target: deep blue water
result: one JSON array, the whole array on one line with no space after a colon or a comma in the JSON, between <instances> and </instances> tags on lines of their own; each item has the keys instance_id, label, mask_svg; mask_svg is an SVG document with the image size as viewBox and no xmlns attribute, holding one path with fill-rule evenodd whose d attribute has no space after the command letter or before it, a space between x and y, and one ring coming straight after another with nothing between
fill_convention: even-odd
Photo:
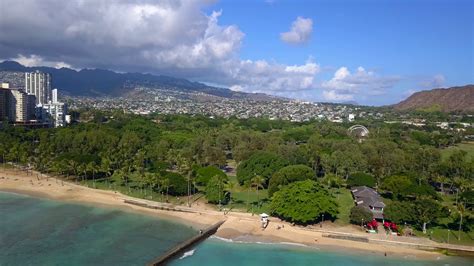
<instances>
[{"instance_id":1,"label":"deep blue water","mask_svg":"<svg viewBox=\"0 0 474 266\"><path fill-rule=\"evenodd\" d=\"M9 193L0 192L0 265L143 265L165 252L179 242L197 233L192 227L169 220L107 208L100 208L83 205L66 203ZM364 266L371 265L411 265L415 266L428 265L474 265L469 259L455 257L437 261L426 261L378 256L341 250L337 252L318 249L275 244L237 243L211 238L198 245L184 258L174 260L170 265L203 265L207 266L222 265L228 266L241 265L339 265L347 266L358 265Z\"/></svg>"}]
</instances>

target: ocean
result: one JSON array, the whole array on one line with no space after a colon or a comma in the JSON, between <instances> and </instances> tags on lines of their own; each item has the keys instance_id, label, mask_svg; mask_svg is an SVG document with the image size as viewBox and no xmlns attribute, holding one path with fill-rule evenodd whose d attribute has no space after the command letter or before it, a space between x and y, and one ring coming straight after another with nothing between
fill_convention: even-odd
<instances>
[{"instance_id":1,"label":"ocean","mask_svg":"<svg viewBox=\"0 0 474 266\"><path fill-rule=\"evenodd\" d=\"M99 208L86 205L66 203L16 194L0 192L0 265L144 265L183 240L197 234L197 230L171 220L159 219L155 217L136 214L110 208Z\"/></svg>"},{"instance_id":2,"label":"ocean","mask_svg":"<svg viewBox=\"0 0 474 266\"><path fill-rule=\"evenodd\" d=\"M323 249L319 249L312 247L304 247L297 245L274 243L236 242L212 237L171 263L170 265L177 266L201 265L212 266L223 265L228 266L249 265L253 266L262 265L289 265L293 266L300 265L314 266L319 265L324 266L328 266L332 265L337 266L378 266L382 265L387 266L442 266L454 265L452 266L474 265L472 260L467 258L453 257L436 261L430 261L418 260L411 258L389 257L385 257L381 254L358 253L353 250L330 251Z\"/></svg>"},{"instance_id":3,"label":"ocean","mask_svg":"<svg viewBox=\"0 0 474 266\"><path fill-rule=\"evenodd\" d=\"M0 265L143 265L162 254L181 241L197 233L197 229L172 220L143 215L110 208L101 208L78 204L67 203L11 193L0 192ZM332 251L287 244L275 244L234 241L211 237L169 264L174 265L203 265L207 266L222 265L228 266L237 265L359 265L363 266L374 265L473 265L468 258L454 257L437 261L425 261L406 258L385 257L379 255L359 253L352 251Z\"/></svg>"}]
</instances>

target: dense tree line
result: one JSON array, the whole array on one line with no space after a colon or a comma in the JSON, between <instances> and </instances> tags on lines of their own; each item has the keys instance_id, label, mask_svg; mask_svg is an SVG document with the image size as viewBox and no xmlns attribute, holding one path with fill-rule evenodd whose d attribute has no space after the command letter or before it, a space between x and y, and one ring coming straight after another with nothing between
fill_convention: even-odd
<instances>
[{"instance_id":1,"label":"dense tree line","mask_svg":"<svg viewBox=\"0 0 474 266\"><path fill-rule=\"evenodd\" d=\"M294 183L316 191L320 195L327 195L323 190L332 187L364 185L373 187L392 199L395 205L388 207L389 213L403 208L395 204L409 204L410 209L416 210L417 204L425 204L424 200L440 202L435 189L457 191L468 198L472 189L474 170L474 161L461 151L452 153L446 160L442 160L439 148L456 143L462 139L459 134L430 127L417 128L406 125L375 123L371 124L369 137L362 142L346 133L351 124L338 124L322 121L312 121L301 123L292 123L287 121L262 119L212 119L200 116L163 115L139 116L120 113L104 113L92 111L81 114L82 122L66 128L29 130L21 127L4 127L0 132L0 161L32 166L38 170L71 177L80 180L104 180L110 184L160 192L172 195L185 195L200 190L206 191L209 202L224 204L229 198L227 177L222 171L230 159L237 165L237 178L240 184L258 189L268 188L275 213L294 221L307 222L317 220L317 217L289 217L278 205L278 200L290 199L295 190ZM334 208L328 197L327 208L320 210L328 215L335 215ZM409 213L404 221L412 221L417 213ZM423 221L424 225L435 220L427 216ZM299 195L305 199L309 195ZM441 210L435 214L445 213Z\"/></svg>"}]
</instances>

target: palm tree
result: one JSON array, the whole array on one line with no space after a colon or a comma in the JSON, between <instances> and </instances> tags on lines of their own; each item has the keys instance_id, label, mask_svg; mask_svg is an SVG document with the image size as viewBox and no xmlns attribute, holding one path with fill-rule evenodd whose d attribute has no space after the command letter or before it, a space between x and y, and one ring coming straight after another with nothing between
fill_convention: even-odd
<instances>
[{"instance_id":1,"label":"palm tree","mask_svg":"<svg viewBox=\"0 0 474 266\"><path fill-rule=\"evenodd\" d=\"M224 196L230 195L229 196L229 205L233 204L232 203L232 196L231 191L233 191L235 187L235 183L229 180L229 181L224 184L225 192Z\"/></svg>"},{"instance_id":2,"label":"palm tree","mask_svg":"<svg viewBox=\"0 0 474 266\"><path fill-rule=\"evenodd\" d=\"M87 171L88 171L92 172L93 184L94 189L96 187L95 184L95 175L96 171L100 170L99 169L98 165L93 161L91 162L89 162L86 166Z\"/></svg>"},{"instance_id":3,"label":"palm tree","mask_svg":"<svg viewBox=\"0 0 474 266\"><path fill-rule=\"evenodd\" d=\"M191 180L192 170L191 161L186 158L180 154L178 154L177 163L178 169L180 173L186 176L187 182L187 186L188 194L187 203L188 207L191 207L190 196L191 198Z\"/></svg>"},{"instance_id":4,"label":"palm tree","mask_svg":"<svg viewBox=\"0 0 474 266\"><path fill-rule=\"evenodd\" d=\"M57 179L62 173L63 165L62 166L62 161L56 161L56 160L52 162L51 169L55 174Z\"/></svg>"},{"instance_id":5,"label":"palm tree","mask_svg":"<svg viewBox=\"0 0 474 266\"><path fill-rule=\"evenodd\" d=\"M169 193L169 189L171 185L170 182L169 178L163 178L165 179L161 179L160 181L162 188L166 188L166 202L169 202L168 197Z\"/></svg>"},{"instance_id":6,"label":"palm tree","mask_svg":"<svg viewBox=\"0 0 474 266\"><path fill-rule=\"evenodd\" d=\"M114 188L115 190L115 185L116 181L119 181L121 186L122 184L122 183L126 177L125 174L125 172L121 169L119 169L115 171L114 172L111 176L114 180Z\"/></svg>"},{"instance_id":7,"label":"palm tree","mask_svg":"<svg viewBox=\"0 0 474 266\"><path fill-rule=\"evenodd\" d=\"M250 180L246 180L243 185L247 190L247 211L249 210L250 198L250 190L252 186L252 184Z\"/></svg>"},{"instance_id":8,"label":"palm tree","mask_svg":"<svg viewBox=\"0 0 474 266\"><path fill-rule=\"evenodd\" d=\"M82 181L84 182L85 178L84 178L86 174L86 170L87 170L85 165L83 164L79 164L77 167L77 172L79 173L83 173L85 174L81 176Z\"/></svg>"},{"instance_id":9,"label":"palm tree","mask_svg":"<svg viewBox=\"0 0 474 266\"><path fill-rule=\"evenodd\" d=\"M78 165L76 161L72 159L68 159L70 160L67 160L67 165L68 169L67 178L69 177L69 173L70 173L72 169L73 174L74 172L74 176L75 178L77 183L78 175L77 176L78 171Z\"/></svg>"},{"instance_id":10,"label":"palm tree","mask_svg":"<svg viewBox=\"0 0 474 266\"><path fill-rule=\"evenodd\" d=\"M460 220L458 234L458 240L460 241L461 236L462 224L463 220L463 216L465 212L465 207L463 202L462 202L457 206L460 216Z\"/></svg>"},{"instance_id":11,"label":"palm tree","mask_svg":"<svg viewBox=\"0 0 474 266\"><path fill-rule=\"evenodd\" d=\"M442 175L438 175L435 177L435 181L440 183L441 192L444 193L444 186L449 180L446 176Z\"/></svg>"},{"instance_id":12,"label":"palm tree","mask_svg":"<svg viewBox=\"0 0 474 266\"><path fill-rule=\"evenodd\" d=\"M109 179L112 174L112 161L107 157L103 157L101 161L100 170L101 172L105 173L106 177L107 183L110 189Z\"/></svg>"},{"instance_id":13,"label":"palm tree","mask_svg":"<svg viewBox=\"0 0 474 266\"><path fill-rule=\"evenodd\" d=\"M263 186L265 182L265 178L264 178L260 175L255 175L251 180L251 185L255 187L256 187L257 197L257 208L259 205L259 188L261 187L263 190Z\"/></svg>"},{"instance_id":14,"label":"palm tree","mask_svg":"<svg viewBox=\"0 0 474 266\"><path fill-rule=\"evenodd\" d=\"M217 179L218 193L219 209L221 209L221 204L222 200L221 196L224 188L225 188L225 180L222 176L218 175L215 175L212 179L212 180Z\"/></svg>"},{"instance_id":15,"label":"palm tree","mask_svg":"<svg viewBox=\"0 0 474 266\"><path fill-rule=\"evenodd\" d=\"M145 185L147 185L150 189L150 194L152 200L153 198L153 188L155 188L158 184L158 175L155 173L151 173L147 172L146 174L145 172L144 179ZM145 190L145 197L146 195L146 188Z\"/></svg>"}]
</instances>

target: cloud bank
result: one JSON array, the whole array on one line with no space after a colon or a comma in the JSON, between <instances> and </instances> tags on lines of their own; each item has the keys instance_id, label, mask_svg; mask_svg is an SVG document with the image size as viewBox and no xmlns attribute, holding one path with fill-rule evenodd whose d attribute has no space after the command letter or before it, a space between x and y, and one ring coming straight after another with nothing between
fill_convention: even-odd
<instances>
[{"instance_id":1,"label":"cloud bank","mask_svg":"<svg viewBox=\"0 0 474 266\"><path fill-rule=\"evenodd\" d=\"M9 7L0 9L0 58L16 60L25 65L44 65L56 67L89 68L104 68L120 71L146 72L187 78L229 87L234 90L250 92L261 92L279 95L307 95L312 91L324 89L323 95L329 100L341 100L352 99L356 93L367 92L362 87L366 86L375 90L381 90L393 84L393 80L387 80L363 69L352 74L344 67L339 69L331 80L324 82L319 81L317 77L321 71L320 65L311 59L302 64L292 65L266 60L245 60L240 58L240 49L245 36L237 25L223 25L218 22L224 11L218 10L207 14L202 11L214 1L204 0L105 0L101 1L91 0L66 1L62 0L2 0L2 7ZM293 44L306 43L311 37L313 22L308 18L299 17L292 23L290 31L281 33L281 40Z\"/></svg>"},{"instance_id":2,"label":"cloud bank","mask_svg":"<svg viewBox=\"0 0 474 266\"><path fill-rule=\"evenodd\" d=\"M97 1L93 0L73 1L54 0L32 1L3 0L1 5L9 7L7 11L0 11L0 22L2 33L0 37L0 58L15 59L28 65L72 66L76 68L92 67L113 69L120 71L135 71L157 73L183 77L230 86L238 85L246 91L279 91L308 89L314 86L314 76L320 67L314 63L292 66L264 60L240 60L239 51L245 34L235 25L219 25L219 19L223 11L215 11L208 15L202 12L203 8L209 5L210 1L201 0L183 1L122 0L112 1ZM62 12L51 12L53 8Z\"/></svg>"},{"instance_id":3,"label":"cloud bank","mask_svg":"<svg viewBox=\"0 0 474 266\"><path fill-rule=\"evenodd\" d=\"M378 76L375 72L366 70L362 67L358 67L354 73L351 73L347 67L340 67L334 74L333 78L322 83L323 92L323 96L326 100L333 101L345 101L354 100L359 95L371 96L384 94L387 90L395 85L400 79L400 77L394 76Z\"/></svg>"}]
</instances>

